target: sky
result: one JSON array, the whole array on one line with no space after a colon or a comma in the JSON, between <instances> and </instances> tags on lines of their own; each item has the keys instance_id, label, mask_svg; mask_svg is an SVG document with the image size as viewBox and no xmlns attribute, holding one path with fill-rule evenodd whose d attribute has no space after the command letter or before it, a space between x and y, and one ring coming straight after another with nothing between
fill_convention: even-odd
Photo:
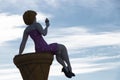
<instances>
[{"instance_id":1,"label":"sky","mask_svg":"<svg viewBox=\"0 0 120 80\"><path fill-rule=\"evenodd\" d=\"M26 26L23 21L22 17L23 13L27 10L33 10L37 12L38 13L37 17L37 21L42 24L43 28L45 25L44 21L46 17L49 18L50 22L50 26L49 28L48 35L44 37L48 44L56 42L59 43L63 44L67 47L73 71L76 75L76 76L69 80L119 80L120 78L120 4L120 0L0 0L0 25L1 23L0 30L0 64L0 80L22 80L22 78L19 72L19 71L13 63L13 60L14 56L18 54L19 48L24 30ZM56 59L54 57L53 65L52 63L51 67L48 80L68 80L61 71L62 66L61 65L57 63ZM29 38L26 45L25 49L23 53L34 52L34 45L33 41Z\"/></svg>"}]
</instances>

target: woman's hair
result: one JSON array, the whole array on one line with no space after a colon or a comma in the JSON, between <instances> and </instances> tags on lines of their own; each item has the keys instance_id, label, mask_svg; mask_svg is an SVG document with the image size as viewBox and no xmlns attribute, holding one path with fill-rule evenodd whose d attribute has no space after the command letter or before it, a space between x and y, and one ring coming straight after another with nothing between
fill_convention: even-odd
<instances>
[{"instance_id":1,"label":"woman's hair","mask_svg":"<svg viewBox=\"0 0 120 80\"><path fill-rule=\"evenodd\" d=\"M34 21L37 14L35 11L30 10L26 11L23 15L23 19L26 25L31 25Z\"/></svg>"}]
</instances>

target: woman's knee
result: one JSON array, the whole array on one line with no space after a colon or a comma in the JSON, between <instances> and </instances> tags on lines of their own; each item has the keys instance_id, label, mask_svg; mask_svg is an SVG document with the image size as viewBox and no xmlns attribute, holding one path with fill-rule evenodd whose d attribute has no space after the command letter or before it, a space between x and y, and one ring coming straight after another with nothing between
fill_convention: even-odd
<instances>
[{"instance_id":1,"label":"woman's knee","mask_svg":"<svg viewBox=\"0 0 120 80\"><path fill-rule=\"evenodd\" d=\"M61 44L59 44L59 49L62 50L60 49L65 49L66 48L65 45Z\"/></svg>"}]
</instances>

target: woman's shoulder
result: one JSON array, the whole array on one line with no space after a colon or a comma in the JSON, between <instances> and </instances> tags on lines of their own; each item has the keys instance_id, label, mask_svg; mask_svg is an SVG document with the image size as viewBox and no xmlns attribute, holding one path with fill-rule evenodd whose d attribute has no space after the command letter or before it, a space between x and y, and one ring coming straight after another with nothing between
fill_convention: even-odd
<instances>
[{"instance_id":1,"label":"woman's shoulder","mask_svg":"<svg viewBox=\"0 0 120 80\"><path fill-rule=\"evenodd\" d=\"M37 22L33 25L37 26L41 26L41 24Z\"/></svg>"},{"instance_id":2,"label":"woman's shoulder","mask_svg":"<svg viewBox=\"0 0 120 80\"><path fill-rule=\"evenodd\" d=\"M28 33L33 30L38 29L40 27L42 27L40 23L36 22L34 23L33 24L26 27L24 31L24 32Z\"/></svg>"},{"instance_id":3,"label":"woman's shoulder","mask_svg":"<svg viewBox=\"0 0 120 80\"><path fill-rule=\"evenodd\" d=\"M33 24L28 26L28 27L32 28L42 27L42 25L38 22L34 22ZM28 28L28 29L29 29L30 28Z\"/></svg>"}]
</instances>

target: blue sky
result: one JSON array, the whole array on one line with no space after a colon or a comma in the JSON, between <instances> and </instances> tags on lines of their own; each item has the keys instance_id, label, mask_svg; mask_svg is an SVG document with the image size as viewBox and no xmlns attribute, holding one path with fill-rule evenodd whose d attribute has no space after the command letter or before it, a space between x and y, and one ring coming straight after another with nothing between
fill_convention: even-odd
<instances>
[{"instance_id":1,"label":"blue sky","mask_svg":"<svg viewBox=\"0 0 120 80\"><path fill-rule=\"evenodd\" d=\"M13 63L12 59L18 52L19 47L21 40L23 32L26 26L23 22L22 18L22 14L27 10L31 10L30 9L34 10L39 13L38 14L37 16L38 20L43 26L44 28L45 24L44 21L47 16L50 20L51 26L49 27L49 31L48 36L45 37L45 40L49 43L55 42L65 44L68 49L69 54L71 63L73 68L73 72L77 73L75 77L70 80L119 80L120 78L120 44L120 1L118 0L23 0L0 0L0 25L1 23L0 32L0 38L1 36L0 43L0 80L22 80L21 75L20 75L18 70ZM50 73L49 80L68 80L61 71L62 66L61 66L57 63L55 59L51 67ZM34 44L30 38L29 37L24 53L29 52L33 52L34 50Z\"/></svg>"}]
</instances>

